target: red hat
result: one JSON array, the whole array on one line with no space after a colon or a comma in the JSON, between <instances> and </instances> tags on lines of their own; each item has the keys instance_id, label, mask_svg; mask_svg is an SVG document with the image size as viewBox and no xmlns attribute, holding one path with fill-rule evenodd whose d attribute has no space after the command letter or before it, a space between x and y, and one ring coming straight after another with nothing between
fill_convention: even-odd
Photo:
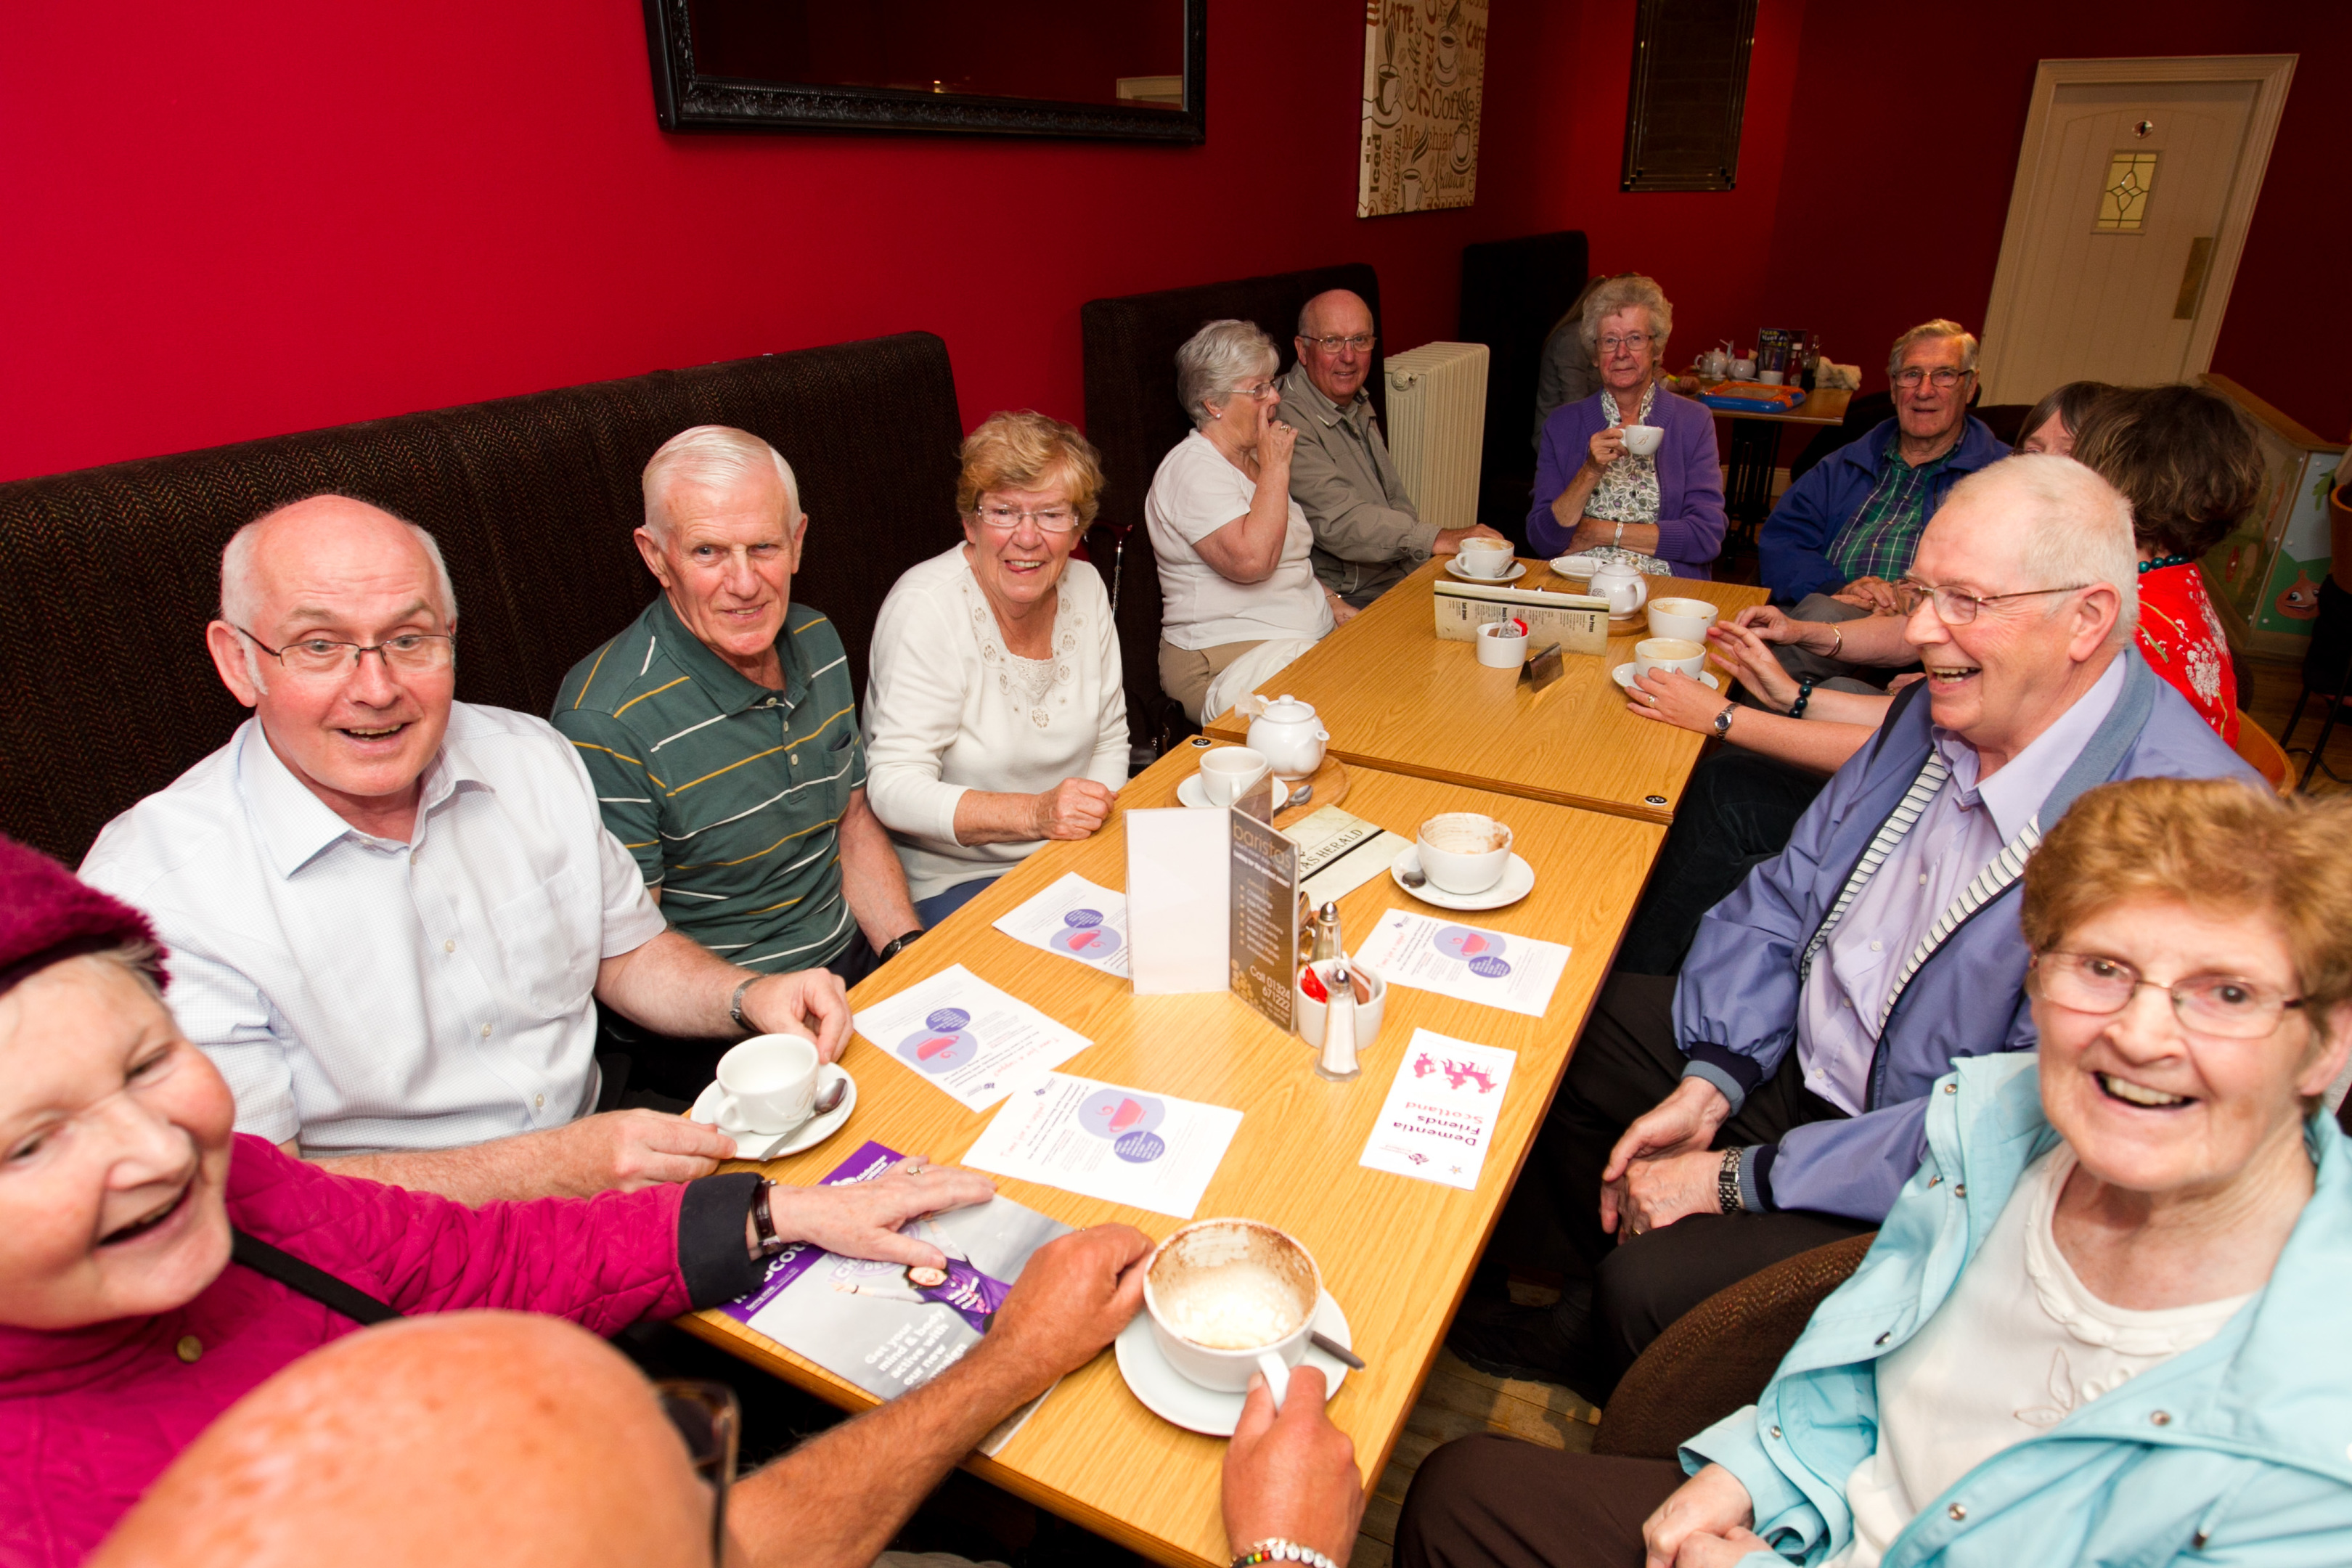
<instances>
[{"instance_id":1,"label":"red hat","mask_svg":"<svg viewBox=\"0 0 2352 1568\"><path fill-rule=\"evenodd\" d=\"M43 853L0 836L0 994L38 970L75 955L156 939L148 919L135 909L82 882L63 866Z\"/></svg>"}]
</instances>

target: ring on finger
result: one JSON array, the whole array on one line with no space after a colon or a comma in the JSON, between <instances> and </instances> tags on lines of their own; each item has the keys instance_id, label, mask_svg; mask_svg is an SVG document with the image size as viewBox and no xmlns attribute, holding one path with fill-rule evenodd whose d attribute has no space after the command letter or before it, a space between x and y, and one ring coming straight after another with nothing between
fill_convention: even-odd
<instances>
[{"instance_id":1,"label":"ring on finger","mask_svg":"<svg viewBox=\"0 0 2352 1568\"><path fill-rule=\"evenodd\" d=\"M920 1175L927 1168L921 1160L910 1156L903 1163L901 1168L904 1173L909 1175Z\"/></svg>"}]
</instances>

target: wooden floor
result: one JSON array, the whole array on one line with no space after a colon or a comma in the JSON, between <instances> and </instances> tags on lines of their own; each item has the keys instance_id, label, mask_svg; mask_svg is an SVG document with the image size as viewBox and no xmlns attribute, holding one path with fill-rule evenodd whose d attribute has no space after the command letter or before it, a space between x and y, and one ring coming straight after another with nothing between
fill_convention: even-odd
<instances>
[{"instance_id":1,"label":"wooden floor","mask_svg":"<svg viewBox=\"0 0 2352 1568\"><path fill-rule=\"evenodd\" d=\"M2252 689L2241 692L2241 709L2277 739L2284 736L2300 687L2300 661L2257 657L2244 660ZM2321 769L2312 776L2310 791L2314 795L2339 793L2352 784L2352 721L2339 721L2330 736ZM2288 758L2295 776L2300 778L2320 731L2325 704L2315 696L2305 701L2303 718L2295 726Z\"/></svg>"}]
</instances>

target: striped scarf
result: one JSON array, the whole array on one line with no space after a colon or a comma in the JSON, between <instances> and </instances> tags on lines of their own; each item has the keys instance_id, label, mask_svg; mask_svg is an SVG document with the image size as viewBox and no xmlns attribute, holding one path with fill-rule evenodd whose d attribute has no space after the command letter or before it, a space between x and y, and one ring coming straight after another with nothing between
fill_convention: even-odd
<instances>
[{"instance_id":1,"label":"striped scarf","mask_svg":"<svg viewBox=\"0 0 2352 1568\"><path fill-rule=\"evenodd\" d=\"M1918 972L1956 930L2017 880L2042 840L2038 812L1985 866L1934 922L1908 957L1886 995L1877 1025L1882 1033L1898 1000ZM1812 936L1800 962L1800 987L1809 979L1811 964L1859 893L1916 823L1949 778L1949 768L1932 748L1909 789L1877 831L1840 892L1829 914Z\"/></svg>"}]
</instances>

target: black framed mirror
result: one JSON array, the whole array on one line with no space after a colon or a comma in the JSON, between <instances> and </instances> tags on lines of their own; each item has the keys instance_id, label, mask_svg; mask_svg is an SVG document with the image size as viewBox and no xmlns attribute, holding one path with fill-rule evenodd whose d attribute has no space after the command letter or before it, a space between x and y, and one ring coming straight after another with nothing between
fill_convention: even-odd
<instances>
[{"instance_id":1,"label":"black framed mirror","mask_svg":"<svg viewBox=\"0 0 2352 1568\"><path fill-rule=\"evenodd\" d=\"M985 6L950 0L644 0L657 119L669 131L866 131L1201 142L1205 137L1205 0L1005 0Z\"/></svg>"}]
</instances>

